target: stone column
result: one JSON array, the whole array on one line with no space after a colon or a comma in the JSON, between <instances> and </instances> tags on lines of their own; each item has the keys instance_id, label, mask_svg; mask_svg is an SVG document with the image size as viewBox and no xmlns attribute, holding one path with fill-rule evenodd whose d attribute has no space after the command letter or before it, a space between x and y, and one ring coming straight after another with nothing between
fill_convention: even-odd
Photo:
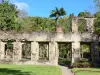
<instances>
[{"instance_id":1,"label":"stone column","mask_svg":"<svg viewBox=\"0 0 100 75\"><path fill-rule=\"evenodd\" d=\"M98 35L93 35L93 41L91 45L91 54L92 62L97 63L95 62L100 61L99 54L99 46L98 48L99 44L99 39Z\"/></svg>"},{"instance_id":2,"label":"stone column","mask_svg":"<svg viewBox=\"0 0 100 75\"><path fill-rule=\"evenodd\" d=\"M78 17L74 17L72 20L72 31L73 33L77 33L78 31Z\"/></svg>"},{"instance_id":3,"label":"stone column","mask_svg":"<svg viewBox=\"0 0 100 75\"><path fill-rule=\"evenodd\" d=\"M24 44L19 41L17 41L13 43L13 61L17 62L21 60L22 56L22 44Z\"/></svg>"},{"instance_id":4,"label":"stone column","mask_svg":"<svg viewBox=\"0 0 100 75\"><path fill-rule=\"evenodd\" d=\"M49 61L54 65L58 65L58 57L59 57L58 44L56 42L52 41L49 43Z\"/></svg>"},{"instance_id":5,"label":"stone column","mask_svg":"<svg viewBox=\"0 0 100 75\"><path fill-rule=\"evenodd\" d=\"M46 49L47 49L46 53L46 57L50 58L49 57L49 44L47 44Z\"/></svg>"},{"instance_id":6,"label":"stone column","mask_svg":"<svg viewBox=\"0 0 100 75\"><path fill-rule=\"evenodd\" d=\"M74 42L72 42L72 63L79 61L80 57L80 42L76 41Z\"/></svg>"},{"instance_id":7,"label":"stone column","mask_svg":"<svg viewBox=\"0 0 100 75\"><path fill-rule=\"evenodd\" d=\"M3 60L5 57L5 44L7 43L0 41L0 60Z\"/></svg>"},{"instance_id":8,"label":"stone column","mask_svg":"<svg viewBox=\"0 0 100 75\"><path fill-rule=\"evenodd\" d=\"M31 61L36 62L39 60L39 46L38 42L34 41L36 42L31 42Z\"/></svg>"},{"instance_id":9,"label":"stone column","mask_svg":"<svg viewBox=\"0 0 100 75\"><path fill-rule=\"evenodd\" d=\"M95 18L85 18L87 24L87 28L88 32L93 33L94 31L94 22Z\"/></svg>"}]
</instances>

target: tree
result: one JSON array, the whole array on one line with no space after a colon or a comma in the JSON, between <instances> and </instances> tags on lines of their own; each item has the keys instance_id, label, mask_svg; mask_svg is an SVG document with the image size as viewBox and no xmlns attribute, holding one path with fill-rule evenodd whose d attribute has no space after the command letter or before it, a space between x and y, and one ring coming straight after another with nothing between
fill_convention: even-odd
<instances>
[{"instance_id":1,"label":"tree","mask_svg":"<svg viewBox=\"0 0 100 75\"><path fill-rule=\"evenodd\" d=\"M95 18L96 16L95 24L94 22L94 27L95 33L100 35L100 12L96 12L94 15Z\"/></svg>"},{"instance_id":2,"label":"tree","mask_svg":"<svg viewBox=\"0 0 100 75\"><path fill-rule=\"evenodd\" d=\"M16 29L16 30L20 28L20 25L18 21L17 20L17 14L18 12L14 4L10 4L8 1L4 0L2 0L2 2L0 4L0 29L3 30L12 30Z\"/></svg>"},{"instance_id":3,"label":"tree","mask_svg":"<svg viewBox=\"0 0 100 75\"><path fill-rule=\"evenodd\" d=\"M51 13L50 17L55 17L57 19L55 19L57 23L58 18L61 16L67 15L66 14L66 12L63 7L59 9L56 7L56 9L51 11Z\"/></svg>"},{"instance_id":4,"label":"tree","mask_svg":"<svg viewBox=\"0 0 100 75\"><path fill-rule=\"evenodd\" d=\"M86 12L80 12L78 15L78 17L90 17L91 16L90 12L84 11Z\"/></svg>"},{"instance_id":5,"label":"tree","mask_svg":"<svg viewBox=\"0 0 100 75\"><path fill-rule=\"evenodd\" d=\"M30 32L33 31L55 31L55 26L53 26L57 24L55 24L55 20L50 18L34 17L24 17L23 19L22 17L20 21L22 21L23 28L22 31Z\"/></svg>"},{"instance_id":6,"label":"tree","mask_svg":"<svg viewBox=\"0 0 100 75\"><path fill-rule=\"evenodd\" d=\"M84 19L79 19L78 22L78 31L81 33L83 33L87 31L86 20ZM85 17L86 18L91 17L91 13L86 11L84 12L80 12L78 15L78 17Z\"/></svg>"},{"instance_id":7,"label":"tree","mask_svg":"<svg viewBox=\"0 0 100 75\"><path fill-rule=\"evenodd\" d=\"M94 0L95 3L98 9L98 13L97 11L94 15L94 17L98 18L95 20L94 29L95 27L95 33L100 35L100 0Z\"/></svg>"},{"instance_id":8,"label":"tree","mask_svg":"<svg viewBox=\"0 0 100 75\"><path fill-rule=\"evenodd\" d=\"M71 32L72 30L72 20L74 16L73 12L72 14L70 14L68 19L66 23L68 23L65 25L67 25L66 29L68 29L66 30Z\"/></svg>"},{"instance_id":9,"label":"tree","mask_svg":"<svg viewBox=\"0 0 100 75\"><path fill-rule=\"evenodd\" d=\"M72 14L71 14L68 16L64 16L64 17L59 19L58 21L61 25L62 23L62 26L63 32L68 33L66 32L71 32L72 30L72 19L74 16L73 12Z\"/></svg>"}]
</instances>

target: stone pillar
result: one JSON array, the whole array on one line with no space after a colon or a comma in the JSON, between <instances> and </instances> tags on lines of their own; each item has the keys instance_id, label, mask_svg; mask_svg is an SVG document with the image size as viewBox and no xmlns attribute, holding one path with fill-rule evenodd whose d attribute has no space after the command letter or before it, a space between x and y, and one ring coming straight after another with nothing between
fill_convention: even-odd
<instances>
[{"instance_id":1,"label":"stone pillar","mask_svg":"<svg viewBox=\"0 0 100 75\"><path fill-rule=\"evenodd\" d=\"M46 53L46 57L50 58L49 57L49 44L47 44L46 49L47 49Z\"/></svg>"},{"instance_id":2,"label":"stone pillar","mask_svg":"<svg viewBox=\"0 0 100 75\"><path fill-rule=\"evenodd\" d=\"M34 41L36 42L31 42L31 61L36 62L39 60L39 46L38 42Z\"/></svg>"},{"instance_id":3,"label":"stone pillar","mask_svg":"<svg viewBox=\"0 0 100 75\"><path fill-rule=\"evenodd\" d=\"M74 42L72 42L72 63L79 61L80 57L80 42L76 41Z\"/></svg>"},{"instance_id":4,"label":"stone pillar","mask_svg":"<svg viewBox=\"0 0 100 75\"><path fill-rule=\"evenodd\" d=\"M96 62L100 60L99 55L99 46L98 48L99 44L99 39L98 35L93 35L93 41L91 45L91 54L92 62L96 63Z\"/></svg>"},{"instance_id":5,"label":"stone pillar","mask_svg":"<svg viewBox=\"0 0 100 75\"><path fill-rule=\"evenodd\" d=\"M87 24L87 28L88 32L93 33L94 31L94 19L96 18L85 18Z\"/></svg>"},{"instance_id":6,"label":"stone pillar","mask_svg":"<svg viewBox=\"0 0 100 75\"><path fill-rule=\"evenodd\" d=\"M52 41L49 43L49 61L54 65L58 65L58 57L59 57L58 44L56 42Z\"/></svg>"},{"instance_id":7,"label":"stone pillar","mask_svg":"<svg viewBox=\"0 0 100 75\"><path fill-rule=\"evenodd\" d=\"M16 62L20 61L22 57L22 44L24 44L19 41L17 41L13 43L13 61Z\"/></svg>"},{"instance_id":8,"label":"stone pillar","mask_svg":"<svg viewBox=\"0 0 100 75\"><path fill-rule=\"evenodd\" d=\"M7 44L1 41L0 42L0 60L3 60L5 57L5 44Z\"/></svg>"},{"instance_id":9,"label":"stone pillar","mask_svg":"<svg viewBox=\"0 0 100 75\"><path fill-rule=\"evenodd\" d=\"M78 31L78 17L74 17L72 20L72 31L73 33L77 33Z\"/></svg>"}]
</instances>

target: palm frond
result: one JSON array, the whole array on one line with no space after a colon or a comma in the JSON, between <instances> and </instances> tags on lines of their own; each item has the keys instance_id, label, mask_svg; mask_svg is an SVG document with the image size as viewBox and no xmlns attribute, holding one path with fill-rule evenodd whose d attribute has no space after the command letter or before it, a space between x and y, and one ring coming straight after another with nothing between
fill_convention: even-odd
<instances>
[{"instance_id":1,"label":"palm frond","mask_svg":"<svg viewBox=\"0 0 100 75\"><path fill-rule=\"evenodd\" d=\"M63 16L66 15L66 12L63 7L59 9L56 7L55 10L52 10L51 13L50 17L56 17L57 20L59 17L59 16Z\"/></svg>"}]
</instances>

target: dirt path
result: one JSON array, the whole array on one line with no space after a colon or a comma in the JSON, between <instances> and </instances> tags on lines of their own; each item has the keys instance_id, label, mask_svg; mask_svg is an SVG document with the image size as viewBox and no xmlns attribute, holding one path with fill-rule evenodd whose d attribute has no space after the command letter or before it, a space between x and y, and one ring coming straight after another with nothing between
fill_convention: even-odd
<instances>
[{"instance_id":1,"label":"dirt path","mask_svg":"<svg viewBox=\"0 0 100 75\"><path fill-rule=\"evenodd\" d=\"M62 75L75 75L70 71L72 70L65 66L60 66L62 70Z\"/></svg>"}]
</instances>

